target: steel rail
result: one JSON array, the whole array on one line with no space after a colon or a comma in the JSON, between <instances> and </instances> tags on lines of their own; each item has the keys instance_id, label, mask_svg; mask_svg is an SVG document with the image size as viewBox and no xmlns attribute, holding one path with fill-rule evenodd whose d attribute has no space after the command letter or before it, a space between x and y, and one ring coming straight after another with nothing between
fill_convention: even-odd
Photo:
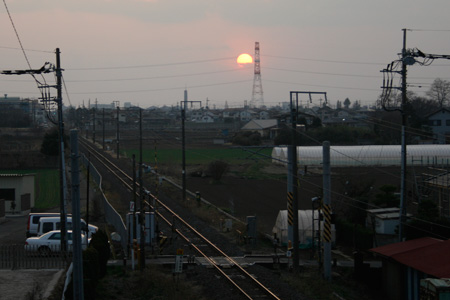
<instances>
[{"instance_id":1,"label":"steel rail","mask_svg":"<svg viewBox=\"0 0 450 300\"><path fill-rule=\"evenodd\" d=\"M229 256L183 219L165 204L148 191L148 195L159 204L174 217L195 234L226 259L234 265L268 295L274 299L280 300L281 299L277 296L248 272L237 262L233 258ZM133 190L132 186L124 180L110 167L106 165L105 161L115 168L116 170L128 179L132 181L132 177L130 176L118 166L86 142L80 139L81 144L95 152L94 156L113 174L130 190ZM249 295L229 276L207 255L202 252L196 245L191 242L189 238L184 235L179 229L176 229L177 234L181 237L210 263L234 286L245 296L249 299L254 299ZM158 211L154 210L161 219L163 219L171 228L173 224ZM144 202L151 208L153 208L148 201ZM136 195L140 197L139 193L136 191ZM137 183L138 187L139 183Z\"/></svg>"}]
</instances>

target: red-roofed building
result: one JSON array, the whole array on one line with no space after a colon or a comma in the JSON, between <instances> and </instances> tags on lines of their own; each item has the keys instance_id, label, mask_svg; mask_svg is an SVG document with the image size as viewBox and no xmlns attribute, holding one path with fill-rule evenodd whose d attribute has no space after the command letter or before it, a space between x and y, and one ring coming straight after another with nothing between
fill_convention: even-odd
<instances>
[{"instance_id":1,"label":"red-roofed building","mask_svg":"<svg viewBox=\"0 0 450 300\"><path fill-rule=\"evenodd\" d=\"M389 299L420 299L420 280L427 278L450 278L450 240L441 240L428 237L418 239L392 244L370 249L370 251L383 258L382 283L383 287Z\"/></svg>"}]
</instances>

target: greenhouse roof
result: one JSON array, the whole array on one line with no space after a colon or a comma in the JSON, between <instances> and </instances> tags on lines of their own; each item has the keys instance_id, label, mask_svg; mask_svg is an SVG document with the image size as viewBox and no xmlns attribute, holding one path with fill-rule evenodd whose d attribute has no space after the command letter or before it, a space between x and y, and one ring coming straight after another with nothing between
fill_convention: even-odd
<instances>
[{"instance_id":1,"label":"greenhouse roof","mask_svg":"<svg viewBox=\"0 0 450 300\"><path fill-rule=\"evenodd\" d=\"M401 162L401 145L362 145L360 146L330 146L330 161L332 166L399 166ZM407 164L421 165L442 164L448 164L450 161L450 145L433 144L431 145L408 145L406 153L407 155ZM323 155L323 146L297 146L297 159L299 165L318 166L322 165ZM272 163L287 164L288 160L287 147L274 147L272 154Z\"/></svg>"}]
</instances>

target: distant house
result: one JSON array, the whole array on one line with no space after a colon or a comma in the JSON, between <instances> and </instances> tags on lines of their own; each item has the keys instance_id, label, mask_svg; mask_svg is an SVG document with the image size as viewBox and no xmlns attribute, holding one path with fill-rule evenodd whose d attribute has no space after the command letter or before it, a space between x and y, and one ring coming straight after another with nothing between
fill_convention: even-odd
<instances>
[{"instance_id":1,"label":"distant house","mask_svg":"<svg viewBox=\"0 0 450 300\"><path fill-rule=\"evenodd\" d=\"M421 297L420 280L427 278L450 278L450 246L450 240L441 240L428 237L397 243L386 245L368 250L382 259L382 285L387 299L407 299L411 300L426 299Z\"/></svg>"},{"instance_id":2,"label":"distant house","mask_svg":"<svg viewBox=\"0 0 450 300\"><path fill-rule=\"evenodd\" d=\"M428 126L430 126L432 130L435 141L440 144L446 144L448 136L450 139L450 109L442 108L432 113L427 116Z\"/></svg>"},{"instance_id":3,"label":"distant house","mask_svg":"<svg viewBox=\"0 0 450 300\"><path fill-rule=\"evenodd\" d=\"M265 120L269 119L270 115L269 112L262 110L264 111L260 111L259 114L259 119L264 120Z\"/></svg>"},{"instance_id":4,"label":"distant house","mask_svg":"<svg viewBox=\"0 0 450 300\"><path fill-rule=\"evenodd\" d=\"M249 121L253 119L253 116L254 112L246 109L239 112L239 117L240 121L248 122Z\"/></svg>"},{"instance_id":5,"label":"distant house","mask_svg":"<svg viewBox=\"0 0 450 300\"><path fill-rule=\"evenodd\" d=\"M272 139L277 135L278 129L278 121L275 119L269 119L267 120L252 120L250 121L241 128L241 130L246 131L256 131L260 133L261 137L266 138Z\"/></svg>"}]
</instances>

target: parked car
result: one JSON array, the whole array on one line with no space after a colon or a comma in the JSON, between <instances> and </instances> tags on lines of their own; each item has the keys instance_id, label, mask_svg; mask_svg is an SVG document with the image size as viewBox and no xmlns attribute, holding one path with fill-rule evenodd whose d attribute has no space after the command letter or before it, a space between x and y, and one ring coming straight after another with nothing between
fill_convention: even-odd
<instances>
[{"instance_id":1,"label":"parked car","mask_svg":"<svg viewBox=\"0 0 450 300\"><path fill-rule=\"evenodd\" d=\"M40 218L45 217L59 217L61 213L30 213L28 217L26 235L27 239L28 237L37 236L38 225L39 223Z\"/></svg>"},{"instance_id":2,"label":"parked car","mask_svg":"<svg viewBox=\"0 0 450 300\"><path fill-rule=\"evenodd\" d=\"M26 239L25 244L25 250L31 252L37 252L43 255L47 255L53 252L59 252L61 248L61 230L54 230L46 233L38 237L31 237ZM72 231L67 231L67 250L71 252L73 248ZM84 234L81 234L82 248L83 250L86 249L91 239L88 240Z\"/></svg>"},{"instance_id":3,"label":"parked car","mask_svg":"<svg viewBox=\"0 0 450 300\"><path fill-rule=\"evenodd\" d=\"M57 217L44 217L40 218L38 225L37 234L37 236L40 236L47 232L55 230L60 230L60 218L59 216ZM88 238L91 238L93 233L94 234L98 231L98 227L90 224L89 224L87 229L86 227L86 223L82 218L81 220L81 229L85 234L87 230L88 232ZM66 230L71 230L73 229L72 224L72 219L71 217L67 217L66 222Z\"/></svg>"}]
</instances>

